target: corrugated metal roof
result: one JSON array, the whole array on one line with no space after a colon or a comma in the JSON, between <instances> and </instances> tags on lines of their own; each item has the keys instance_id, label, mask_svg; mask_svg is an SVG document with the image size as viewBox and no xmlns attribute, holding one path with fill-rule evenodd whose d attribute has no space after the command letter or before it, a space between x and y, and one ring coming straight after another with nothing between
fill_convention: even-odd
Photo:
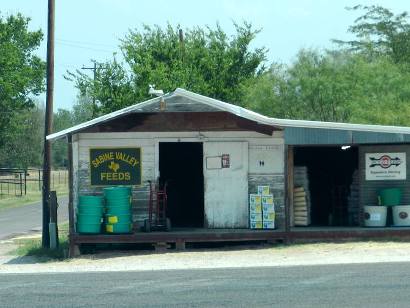
<instances>
[{"instance_id":1,"label":"corrugated metal roof","mask_svg":"<svg viewBox=\"0 0 410 308\"><path fill-rule=\"evenodd\" d=\"M300 128L319 129L342 130L365 132L397 134L410 134L410 127L389 126L377 125L356 124L329 122L312 121L283 119L271 118L241 107L185 90L185 89L178 88L173 92L168 93L163 96L165 100L172 97L179 96L204 104L217 110L229 112L235 115L255 122L280 128L293 127ZM144 112L144 107L148 107L153 104L158 104L161 99L157 97L141 103L133 105L89 121L47 136L47 140L54 140L69 134L79 132L87 128L122 116L129 113ZM408 141L409 138L402 137Z\"/></svg>"}]
</instances>

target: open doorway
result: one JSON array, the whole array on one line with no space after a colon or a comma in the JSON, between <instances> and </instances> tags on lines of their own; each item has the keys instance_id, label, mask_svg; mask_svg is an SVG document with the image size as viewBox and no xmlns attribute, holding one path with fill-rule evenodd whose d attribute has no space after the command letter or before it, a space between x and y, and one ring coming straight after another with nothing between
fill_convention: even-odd
<instances>
[{"instance_id":1,"label":"open doorway","mask_svg":"<svg viewBox=\"0 0 410 308\"><path fill-rule=\"evenodd\" d=\"M159 161L160 181L163 183L168 182L168 202L167 215L170 219L173 227L189 227L202 228L204 224L204 188L203 165L203 144L196 142L159 142Z\"/></svg>"},{"instance_id":2,"label":"open doorway","mask_svg":"<svg viewBox=\"0 0 410 308\"><path fill-rule=\"evenodd\" d=\"M307 173L308 184L305 186L309 190L310 198L310 226L351 226L358 225L358 170L358 151L357 147L348 147L334 146L328 146L324 147L295 147L294 158L295 171L299 167Z\"/></svg>"}]
</instances>

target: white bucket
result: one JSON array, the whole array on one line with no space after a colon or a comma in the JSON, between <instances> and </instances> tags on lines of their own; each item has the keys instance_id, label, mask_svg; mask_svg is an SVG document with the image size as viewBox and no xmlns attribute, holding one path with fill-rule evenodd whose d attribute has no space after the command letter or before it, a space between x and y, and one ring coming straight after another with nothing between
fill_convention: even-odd
<instances>
[{"instance_id":1,"label":"white bucket","mask_svg":"<svg viewBox=\"0 0 410 308\"><path fill-rule=\"evenodd\" d=\"M410 226L410 205L403 205L401 206L392 206L392 210L393 222L395 226Z\"/></svg>"},{"instance_id":2,"label":"white bucket","mask_svg":"<svg viewBox=\"0 0 410 308\"><path fill-rule=\"evenodd\" d=\"M385 227L386 225L387 210L387 206L364 206L364 226L367 227Z\"/></svg>"}]
</instances>

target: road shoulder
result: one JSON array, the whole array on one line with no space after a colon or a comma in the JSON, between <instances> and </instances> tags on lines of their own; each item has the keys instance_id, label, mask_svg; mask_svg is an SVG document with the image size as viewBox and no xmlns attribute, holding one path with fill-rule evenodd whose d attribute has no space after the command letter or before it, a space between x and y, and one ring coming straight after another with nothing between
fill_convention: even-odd
<instances>
[{"instance_id":1,"label":"road shoulder","mask_svg":"<svg viewBox=\"0 0 410 308\"><path fill-rule=\"evenodd\" d=\"M230 268L259 267L297 266L304 265L343 264L390 262L410 262L410 243L404 242L350 242L348 243L328 243L302 244L286 246L258 245L212 249L199 249L177 252L172 250L162 253L157 253L150 251L125 251L103 252L91 255L83 255L77 258L60 261L38 262L32 257L3 256L0 260L0 273L26 273L69 272L132 271L146 271L192 269Z\"/></svg>"}]
</instances>

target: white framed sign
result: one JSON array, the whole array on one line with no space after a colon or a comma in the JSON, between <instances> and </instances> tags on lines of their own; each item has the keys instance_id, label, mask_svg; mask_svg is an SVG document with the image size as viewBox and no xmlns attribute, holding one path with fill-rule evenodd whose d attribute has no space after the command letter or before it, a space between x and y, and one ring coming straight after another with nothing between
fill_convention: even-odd
<instances>
[{"instance_id":1,"label":"white framed sign","mask_svg":"<svg viewBox=\"0 0 410 308\"><path fill-rule=\"evenodd\" d=\"M406 153L400 153L365 153L365 162L366 180L406 180Z\"/></svg>"}]
</instances>

